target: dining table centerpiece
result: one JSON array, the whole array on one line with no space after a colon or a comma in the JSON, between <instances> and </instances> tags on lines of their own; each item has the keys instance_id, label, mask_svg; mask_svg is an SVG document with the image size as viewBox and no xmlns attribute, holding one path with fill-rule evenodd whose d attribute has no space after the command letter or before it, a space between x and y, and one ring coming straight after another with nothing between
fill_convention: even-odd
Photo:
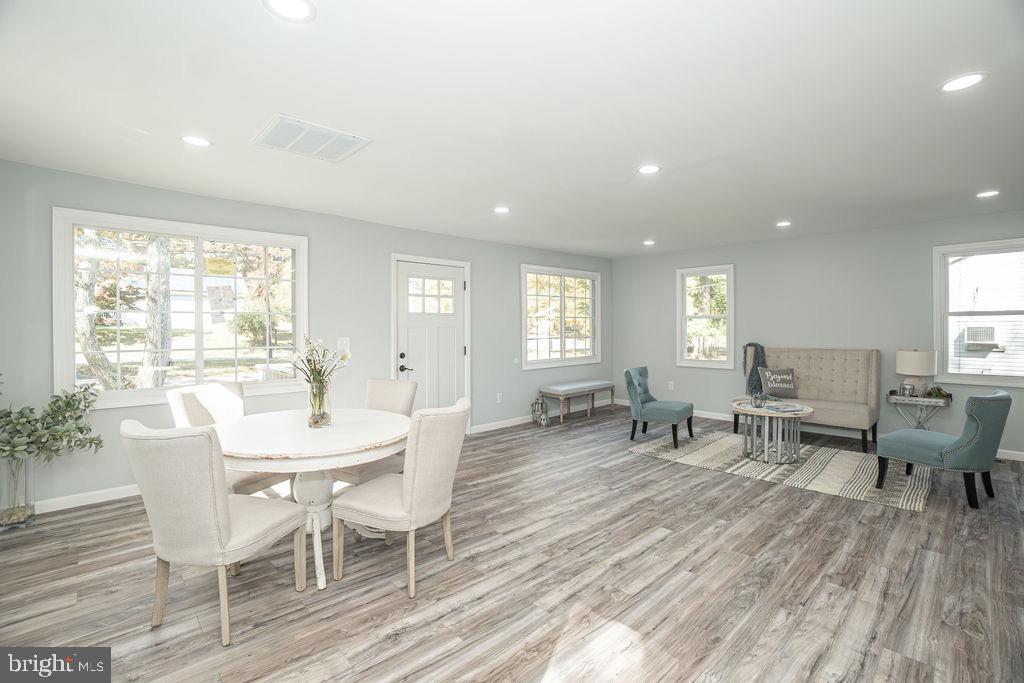
<instances>
[{"instance_id":1,"label":"dining table centerpiece","mask_svg":"<svg viewBox=\"0 0 1024 683\"><path fill-rule=\"evenodd\" d=\"M308 388L309 411L308 424L309 428L324 428L331 424L330 404L331 380L334 374L349 363L349 354L345 353L340 354L328 348L322 340L313 341L305 336L303 348L292 364L305 380Z\"/></svg>"}]
</instances>

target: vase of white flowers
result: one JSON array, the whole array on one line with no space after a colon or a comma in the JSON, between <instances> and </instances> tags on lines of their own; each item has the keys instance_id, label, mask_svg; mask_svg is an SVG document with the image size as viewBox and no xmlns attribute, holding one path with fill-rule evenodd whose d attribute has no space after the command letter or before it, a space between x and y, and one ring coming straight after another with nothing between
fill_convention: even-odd
<instances>
[{"instance_id":1,"label":"vase of white flowers","mask_svg":"<svg viewBox=\"0 0 1024 683\"><path fill-rule=\"evenodd\" d=\"M313 343L307 336L302 350L292 364L307 382L310 414L308 420L309 428L322 428L331 425L330 402L332 376L339 370L347 365L349 360L349 354L339 354L327 348L321 339Z\"/></svg>"}]
</instances>

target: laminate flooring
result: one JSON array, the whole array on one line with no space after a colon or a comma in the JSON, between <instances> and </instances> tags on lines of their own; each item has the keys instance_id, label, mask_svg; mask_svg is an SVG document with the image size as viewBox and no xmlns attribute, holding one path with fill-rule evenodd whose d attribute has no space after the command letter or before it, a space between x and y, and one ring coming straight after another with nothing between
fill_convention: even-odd
<instances>
[{"instance_id":1,"label":"laminate flooring","mask_svg":"<svg viewBox=\"0 0 1024 683\"><path fill-rule=\"evenodd\" d=\"M150 630L155 564L146 516L139 497L41 515L30 529L0 533L0 645L110 646L115 680L608 680L776 681L781 680L1024 680L1024 463L996 463L994 500L981 496L981 510L968 509L959 473L936 473L925 513L908 512L628 454L629 410L600 408L590 420L580 413L546 430L530 424L468 437L458 472L453 513L456 560L446 561L439 522L417 534L417 598L406 597L404 543L346 538L345 578L316 591L310 546L308 590L294 592L290 536L229 580L233 644L220 647L216 571L172 565L164 626ZM806 438L857 451L860 440L805 434ZM731 429L731 424L695 418L696 427ZM644 439L665 438L668 426L653 425Z\"/></svg>"}]
</instances>

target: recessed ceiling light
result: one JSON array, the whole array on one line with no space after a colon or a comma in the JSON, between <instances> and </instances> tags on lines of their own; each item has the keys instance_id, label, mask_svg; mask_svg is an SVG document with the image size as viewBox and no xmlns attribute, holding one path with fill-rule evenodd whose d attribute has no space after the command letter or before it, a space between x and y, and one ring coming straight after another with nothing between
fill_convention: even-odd
<instances>
[{"instance_id":1,"label":"recessed ceiling light","mask_svg":"<svg viewBox=\"0 0 1024 683\"><path fill-rule=\"evenodd\" d=\"M964 74L950 79L941 84L940 90L944 92L954 92L963 90L969 88L978 84L985 78L986 74L982 72L974 72L972 73Z\"/></svg>"},{"instance_id":2,"label":"recessed ceiling light","mask_svg":"<svg viewBox=\"0 0 1024 683\"><path fill-rule=\"evenodd\" d=\"M193 146L200 147L209 147L212 143L207 139L200 137L196 136L186 135L181 138L183 142Z\"/></svg>"},{"instance_id":3,"label":"recessed ceiling light","mask_svg":"<svg viewBox=\"0 0 1024 683\"><path fill-rule=\"evenodd\" d=\"M994 197L1000 194L1000 191L994 189L992 190L988 190L977 193L976 196L978 198L989 198Z\"/></svg>"},{"instance_id":4,"label":"recessed ceiling light","mask_svg":"<svg viewBox=\"0 0 1024 683\"><path fill-rule=\"evenodd\" d=\"M648 239L643 241L643 245L646 246L652 246L656 243L654 242L656 241Z\"/></svg>"},{"instance_id":5,"label":"recessed ceiling light","mask_svg":"<svg viewBox=\"0 0 1024 683\"><path fill-rule=\"evenodd\" d=\"M506 206L497 206L493 209L495 214L507 214L510 212L510 208Z\"/></svg>"},{"instance_id":6,"label":"recessed ceiling light","mask_svg":"<svg viewBox=\"0 0 1024 683\"><path fill-rule=\"evenodd\" d=\"M274 14L280 18L293 22L308 22L313 20L316 16L316 9L314 4L309 0L263 0L265 7Z\"/></svg>"},{"instance_id":7,"label":"recessed ceiling light","mask_svg":"<svg viewBox=\"0 0 1024 683\"><path fill-rule=\"evenodd\" d=\"M641 174L648 175L655 174L661 170L659 166L654 164L646 164L637 168L637 172Z\"/></svg>"},{"instance_id":8,"label":"recessed ceiling light","mask_svg":"<svg viewBox=\"0 0 1024 683\"><path fill-rule=\"evenodd\" d=\"M787 220L783 220L776 223L776 227L779 228L787 228L791 226L791 222Z\"/></svg>"}]
</instances>

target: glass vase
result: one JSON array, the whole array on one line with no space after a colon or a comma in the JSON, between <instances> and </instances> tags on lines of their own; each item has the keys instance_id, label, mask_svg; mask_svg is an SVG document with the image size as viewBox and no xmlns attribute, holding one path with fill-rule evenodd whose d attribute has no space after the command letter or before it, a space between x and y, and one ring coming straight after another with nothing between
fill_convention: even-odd
<instances>
[{"instance_id":1,"label":"glass vase","mask_svg":"<svg viewBox=\"0 0 1024 683\"><path fill-rule=\"evenodd\" d=\"M0 471L2 478L0 489L0 531L16 528L24 528L35 518L34 497L34 490L32 478L33 470L33 461L14 458L6 458L1 460Z\"/></svg>"},{"instance_id":2,"label":"glass vase","mask_svg":"<svg viewBox=\"0 0 1024 683\"><path fill-rule=\"evenodd\" d=\"M308 420L308 424L310 428L323 428L331 425L330 402L330 381L326 382L312 382L308 384L308 398L310 413Z\"/></svg>"}]
</instances>

